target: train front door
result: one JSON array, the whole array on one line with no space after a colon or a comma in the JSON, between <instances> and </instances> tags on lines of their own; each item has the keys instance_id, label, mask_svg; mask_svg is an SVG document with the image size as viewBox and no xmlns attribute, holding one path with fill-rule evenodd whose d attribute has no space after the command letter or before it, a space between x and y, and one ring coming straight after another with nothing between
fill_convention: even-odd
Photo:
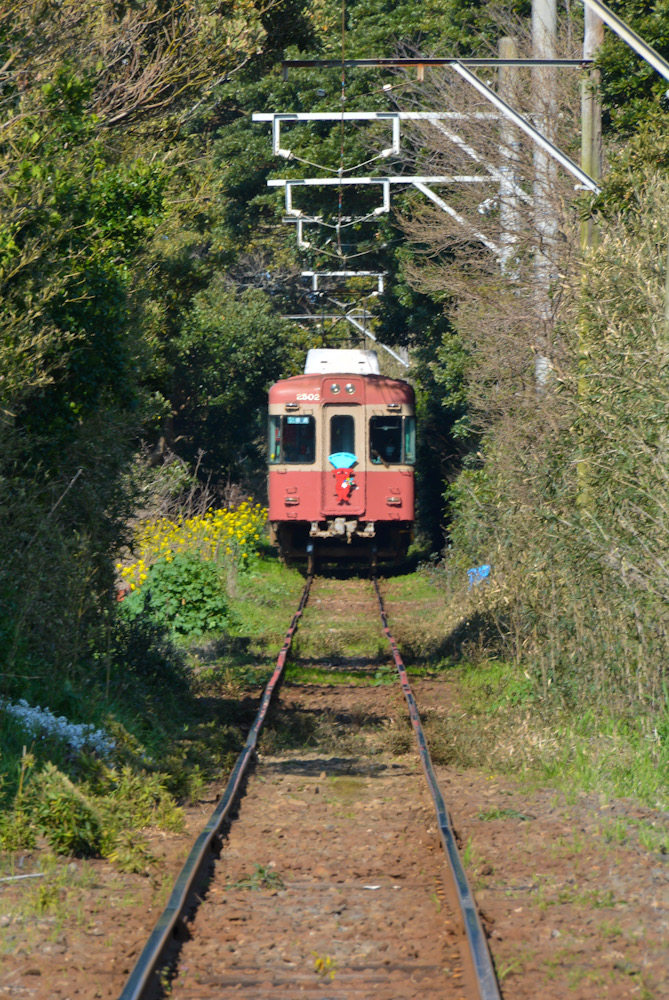
<instances>
[{"instance_id":1,"label":"train front door","mask_svg":"<svg viewBox=\"0 0 669 1000\"><path fill-rule=\"evenodd\" d=\"M322 512L324 516L359 516L365 513L365 430L362 407L354 404L346 405L324 404L323 409L323 450L324 458L322 482Z\"/></svg>"}]
</instances>

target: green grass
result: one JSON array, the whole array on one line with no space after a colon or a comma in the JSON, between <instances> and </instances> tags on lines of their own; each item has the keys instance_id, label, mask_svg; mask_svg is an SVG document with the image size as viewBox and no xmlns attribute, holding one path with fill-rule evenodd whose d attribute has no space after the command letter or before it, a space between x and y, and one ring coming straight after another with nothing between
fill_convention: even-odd
<instances>
[{"instance_id":1,"label":"green grass","mask_svg":"<svg viewBox=\"0 0 669 1000\"><path fill-rule=\"evenodd\" d=\"M550 784L573 798L580 793L597 792L609 797L630 797L654 808L665 809L669 806L669 746L656 717L620 713L617 717L609 710L571 706L556 694L543 698L536 682L521 668L510 662L484 659L476 664L463 662L452 672L460 694L461 717L447 719L443 725L450 730L456 754L455 761L463 766L486 766L507 773L522 772L526 781L543 785Z\"/></svg>"},{"instance_id":2,"label":"green grass","mask_svg":"<svg viewBox=\"0 0 669 1000\"><path fill-rule=\"evenodd\" d=\"M249 889L255 891L265 889L274 891L284 889L285 885L280 875L268 867L255 863L253 874L243 876L234 883L229 883L225 888L232 889Z\"/></svg>"},{"instance_id":3,"label":"green grass","mask_svg":"<svg viewBox=\"0 0 669 1000\"><path fill-rule=\"evenodd\" d=\"M237 593L230 602L241 620L241 632L250 638L256 646L263 647L282 638L288 626L290 613L296 607L305 582L302 574L296 569L282 565L275 559L266 557L258 560L250 571L237 577Z\"/></svg>"},{"instance_id":4,"label":"green grass","mask_svg":"<svg viewBox=\"0 0 669 1000\"><path fill-rule=\"evenodd\" d=\"M0 929L0 955L14 953L19 946L29 950L38 949L41 944L55 939L65 925L73 920L81 927L85 921L84 908L81 902L82 895L96 886L98 875L87 862L79 860L74 864L43 850L37 858L34 871L30 862L18 872L6 857L2 870L3 876L17 874L40 874L41 877L3 886L5 896L4 907L5 914L11 918L10 922ZM123 907L138 902L126 899L122 902Z\"/></svg>"},{"instance_id":5,"label":"green grass","mask_svg":"<svg viewBox=\"0 0 669 1000\"><path fill-rule=\"evenodd\" d=\"M378 683L378 679L375 674L370 675L368 671L330 670L324 668L305 666L301 664L292 663L287 666L285 675L286 681L295 683L304 684L363 686L372 686Z\"/></svg>"},{"instance_id":6,"label":"green grass","mask_svg":"<svg viewBox=\"0 0 669 1000\"><path fill-rule=\"evenodd\" d=\"M639 844L651 853L659 853L663 855L669 854L669 831L664 823L659 829L655 824L656 823L631 820L631 826L637 826Z\"/></svg>"},{"instance_id":7,"label":"green grass","mask_svg":"<svg viewBox=\"0 0 669 1000\"><path fill-rule=\"evenodd\" d=\"M359 799L361 794L366 787L366 783L364 779L359 777L346 775L334 775L327 778L325 795L328 801L344 804L350 804Z\"/></svg>"},{"instance_id":8,"label":"green grass","mask_svg":"<svg viewBox=\"0 0 669 1000\"><path fill-rule=\"evenodd\" d=\"M428 573L421 571L411 573L388 578L382 581L382 591L385 601L390 602L408 601L425 603L430 602L438 602L442 607L442 615L444 611L443 604L443 593L440 589L430 578Z\"/></svg>"},{"instance_id":9,"label":"green grass","mask_svg":"<svg viewBox=\"0 0 669 1000\"><path fill-rule=\"evenodd\" d=\"M605 843L618 845L636 843L649 853L669 854L669 830L666 823L661 820L655 821L648 819L625 818L613 820L602 824L600 828L600 833Z\"/></svg>"},{"instance_id":10,"label":"green grass","mask_svg":"<svg viewBox=\"0 0 669 1000\"><path fill-rule=\"evenodd\" d=\"M541 769L545 778L561 786L574 786L584 791L600 791L612 797L630 797L655 808L666 809L669 804L669 749L653 738L650 720L641 717L627 718L615 718L603 711L600 716L593 712L578 713L574 712L561 722L556 731L556 740L563 750L551 760L544 762Z\"/></svg>"},{"instance_id":11,"label":"green grass","mask_svg":"<svg viewBox=\"0 0 669 1000\"><path fill-rule=\"evenodd\" d=\"M478 818L484 821L489 821L499 819L517 819L525 821L535 818L512 808L505 808L493 807L489 809L478 813Z\"/></svg>"},{"instance_id":12,"label":"green grass","mask_svg":"<svg viewBox=\"0 0 669 1000\"><path fill-rule=\"evenodd\" d=\"M382 581L381 588L389 619L390 628L408 667L420 667L433 675L449 668L453 662L450 636L458 620L444 593L424 569L409 574L392 577Z\"/></svg>"}]
</instances>

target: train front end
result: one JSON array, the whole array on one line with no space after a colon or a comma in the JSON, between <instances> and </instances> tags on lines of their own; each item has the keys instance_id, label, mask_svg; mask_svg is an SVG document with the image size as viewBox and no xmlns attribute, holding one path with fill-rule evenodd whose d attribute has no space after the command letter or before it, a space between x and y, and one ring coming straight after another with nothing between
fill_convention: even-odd
<instances>
[{"instance_id":1,"label":"train front end","mask_svg":"<svg viewBox=\"0 0 669 1000\"><path fill-rule=\"evenodd\" d=\"M305 374L277 382L269 392L269 515L271 536L284 558L303 558L312 552L327 558L397 558L406 553L414 528L415 394L407 382L381 377L375 352L354 350L313 350L308 352Z\"/></svg>"}]
</instances>

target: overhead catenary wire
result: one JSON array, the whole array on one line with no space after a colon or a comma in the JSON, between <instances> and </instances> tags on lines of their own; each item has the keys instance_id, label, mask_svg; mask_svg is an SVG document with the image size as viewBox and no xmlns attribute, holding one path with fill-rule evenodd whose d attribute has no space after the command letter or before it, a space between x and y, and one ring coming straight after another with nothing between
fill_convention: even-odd
<instances>
[{"instance_id":1,"label":"overhead catenary wire","mask_svg":"<svg viewBox=\"0 0 669 1000\"><path fill-rule=\"evenodd\" d=\"M385 154L379 154L351 166L335 168L303 158L291 151L290 160L298 163L335 174L341 176L352 172L370 164L380 159L386 159Z\"/></svg>"},{"instance_id":2,"label":"overhead catenary wire","mask_svg":"<svg viewBox=\"0 0 669 1000\"><path fill-rule=\"evenodd\" d=\"M342 0L341 33L341 85L340 106L341 110L340 131L340 154L339 173L340 183L338 191L338 211L337 242L339 255L342 251L341 238L341 226L343 211L343 186L341 182L344 172L344 139L345 133L344 118L346 99L346 64L345 55L346 33L346 1Z\"/></svg>"}]
</instances>

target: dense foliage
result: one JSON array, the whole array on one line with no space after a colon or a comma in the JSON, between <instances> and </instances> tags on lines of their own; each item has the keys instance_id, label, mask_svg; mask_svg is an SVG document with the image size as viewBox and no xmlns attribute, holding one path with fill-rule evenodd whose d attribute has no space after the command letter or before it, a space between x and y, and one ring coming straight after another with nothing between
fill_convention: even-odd
<instances>
[{"instance_id":1,"label":"dense foliage","mask_svg":"<svg viewBox=\"0 0 669 1000\"><path fill-rule=\"evenodd\" d=\"M114 677L122 698L147 705L165 677L181 692L186 683L168 631L198 631L209 614L185 627L173 615L117 616L117 554L132 538L127 526L140 509L152 509L152 489L194 487L193 475L238 502L251 491L262 502L264 401L269 382L299 370L307 346L359 343L344 324L296 323L285 315L328 312L330 300L310 293L299 272L329 263L386 271L388 293L373 306L368 322L381 341L410 349L420 417L419 526L426 553L444 549L459 568L488 561L494 567L485 607L509 651L548 697L550 686L567 704L587 695L661 714L666 696L666 363L663 292L666 252L667 87L619 41L608 37L600 58L610 174L595 206L565 195L560 240L573 247L577 213L597 212L602 238L583 264L561 259L551 291L553 384L538 394L533 375L536 347L529 250L522 265L525 283L509 290L474 240L463 250L436 225L412 231L421 200L416 193L394 193L391 218L373 215L378 191L354 195L371 215L343 233L333 223L352 206L352 194L325 204L313 189L294 196L332 227L307 227L312 248L298 249L292 227L282 225L283 191L266 187L270 177L326 176L370 160L387 140L386 127L284 126L294 158L274 159L267 126L252 123L251 112L342 108L341 71L303 69L281 77L282 57L416 54L492 54L502 33L527 34L529 3L493 5L473 0L347 0L344 11L336 0L10 0L0 13L0 161L0 641L3 699L46 705L76 722L108 703ZM403 72L348 71L344 93L346 110L422 107L428 91ZM622 0L612 6L661 52L669 54L669 7L664 0L650 9ZM389 171L432 165L434 152L426 135L413 139L411 162L385 158L368 169ZM578 52L581 12L563 6L560 44ZM57 775L45 781L72 816L87 808ZM166 559L154 572L155 594L177 594ZM189 586L212 598L214 581L188 563ZM12 722L2 734L8 761L22 740ZM228 611L223 597L216 622L224 629ZM91 841L99 841L94 810L89 819ZM371 306L358 289L349 301Z\"/></svg>"}]
</instances>

